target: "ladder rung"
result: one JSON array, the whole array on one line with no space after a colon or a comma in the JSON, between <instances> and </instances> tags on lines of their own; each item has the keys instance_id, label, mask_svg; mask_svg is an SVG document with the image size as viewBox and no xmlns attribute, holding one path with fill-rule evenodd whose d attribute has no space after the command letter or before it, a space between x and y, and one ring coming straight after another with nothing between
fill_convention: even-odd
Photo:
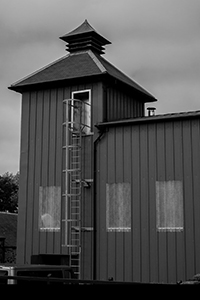
<instances>
[{"instance_id":1,"label":"ladder rung","mask_svg":"<svg viewBox=\"0 0 200 300\"><path fill-rule=\"evenodd\" d=\"M80 202L80 200L72 200L72 202Z\"/></svg>"},{"instance_id":2,"label":"ladder rung","mask_svg":"<svg viewBox=\"0 0 200 300\"><path fill-rule=\"evenodd\" d=\"M80 196L81 195L80 191L79 193L73 193L72 190L70 194L69 192L67 195L68 197L72 197L75 196L73 197ZM78 200L77 198L76 200Z\"/></svg>"},{"instance_id":3,"label":"ladder rung","mask_svg":"<svg viewBox=\"0 0 200 300\"><path fill-rule=\"evenodd\" d=\"M78 145L68 145L68 148L73 148L71 149L75 148L79 148L78 149L82 146Z\"/></svg>"},{"instance_id":4,"label":"ladder rung","mask_svg":"<svg viewBox=\"0 0 200 300\"><path fill-rule=\"evenodd\" d=\"M74 141L81 141L81 140L80 136L76 135L75 135L71 137L71 140Z\"/></svg>"},{"instance_id":5,"label":"ladder rung","mask_svg":"<svg viewBox=\"0 0 200 300\"><path fill-rule=\"evenodd\" d=\"M70 248L75 247L80 248L80 245L71 245L67 244L69 245L65 245ZM81 253L77 251L78 252L74 252L70 253L73 255Z\"/></svg>"},{"instance_id":6,"label":"ladder rung","mask_svg":"<svg viewBox=\"0 0 200 300\"><path fill-rule=\"evenodd\" d=\"M73 196L72 197L78 196L82 195L80 193L76 194L68 194L64 193L63 192L62 197L70 196L69 197ZM75 202L79 202L81 200L79 199L72 199L71 201Z\"/></svg>"},{"instance_id":7,"label":"ladder rung","mask_svg":"<svg viewBox=\"0 0 200 300\"><path fill-rule=\"evenodd\" d=\"M70 152L68 152L72 155L70 156L76 156L77 155L78 156L82 155L79 153L81 152L81 148L79 147L74 147L69 149Z\"/></svg>"}]
</instances>

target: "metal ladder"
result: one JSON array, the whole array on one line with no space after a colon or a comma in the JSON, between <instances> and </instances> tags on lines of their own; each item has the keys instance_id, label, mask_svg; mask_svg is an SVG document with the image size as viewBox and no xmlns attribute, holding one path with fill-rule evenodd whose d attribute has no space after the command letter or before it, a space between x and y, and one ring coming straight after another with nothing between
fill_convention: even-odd
<instances>
[{"instance_id":1,"label":"metal ladder","mask_svg":"<svg viewBox=\"0 0 200 300\"><path fill-rule=\"evenodd\" d=\"M70 265L73 269L78 279L80 279L81 269L81 203L82 181L82 162L81 164L82 157L81 153L82 145L82 111L83 101L73 99L69 99L64 101L65 107L65 122L62 124L65 126L64 135L64 144L63 149L65 152L64 156L65 160L63 172L64 176L64 191L63 196L65 211L65 215L62 221L64 229L64 233L63 246L66 246L68 248L69 260Z\"/></svg>"}]
</instances>

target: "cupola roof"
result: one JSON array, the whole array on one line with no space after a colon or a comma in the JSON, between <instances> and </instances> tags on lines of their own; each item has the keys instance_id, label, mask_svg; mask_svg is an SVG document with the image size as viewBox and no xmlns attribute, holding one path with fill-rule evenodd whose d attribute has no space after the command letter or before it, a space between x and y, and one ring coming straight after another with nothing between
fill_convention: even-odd
<instances>
[{"instance_id":1,"label":"cupola roof","mask_svg":"<svg viewBox=\"0 0 200 300\"><path fill-rule=\"evenodd\" d=\"M111 42L98 33L88 22L86 19L81 25L76 28L65 35L64 35L59 38L66 42L67 42L67 49L70 53L77 52L84 50L91 50L99 54L103 54L105 49L104 46L108 44L111 44Z\"/></svg>"}]
</instances>

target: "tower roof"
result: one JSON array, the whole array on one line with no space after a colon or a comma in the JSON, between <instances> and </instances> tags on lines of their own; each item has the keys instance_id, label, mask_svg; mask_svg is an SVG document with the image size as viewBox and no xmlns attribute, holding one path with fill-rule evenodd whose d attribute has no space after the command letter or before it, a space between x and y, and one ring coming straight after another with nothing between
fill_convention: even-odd
<instances>
[{"instance_id":1,"label":"tower roof","mask_svg":"<svg viewBox=\"0 0 200 300\"><path fill-rule=\"evenodd\" d=\"M85 20L82 24L73 30L63 36L59 38L68 43L67 47L67 51L71 53L89 49L98 53L99 54L103 54L105 49L104 48L105 45L110 44L112 43L109 41L101 35L89 24L87 20Z\"/></svg>"},{"instance_id":2,"label":"tower roof","mask_svg":"<svg viewBox=\"0 0 200 300\"><path fill-rule=\"evenodd\" d=\"M49 65L41 69L27 77L17 82L9 87L9 89L19 92L38 86L55 83L63 83L68 80L99 76L103 76L108 75L116 79L143 94L144 99L148 102L155 101L157 100L147 91L137 83L127 76L122 72L102 57L94 53L90 50L86 50L78 53L69 54L61 58Z\"/></svg>"},{"instance_id":3,"label":"tower roof","mask_svg":"<svg viewBox=\"0 0 200 300\"><path fill-rule=\"evenodd\" d=\"M97 77L103 79L111 78L124 84L128 87L139 92L141 96L142 101L149 102L157 101L153 95L152 95L141 86L110 63L99 54L103 54L103 45L110 44L110 42L102 36L85 20L80 26L60 38L68 43L68 50L70 53L39 70L11 85L9 89L21 93L28 90L67 84L71 80L87 79L92 80Z\"/></svg>"}]
</instances>

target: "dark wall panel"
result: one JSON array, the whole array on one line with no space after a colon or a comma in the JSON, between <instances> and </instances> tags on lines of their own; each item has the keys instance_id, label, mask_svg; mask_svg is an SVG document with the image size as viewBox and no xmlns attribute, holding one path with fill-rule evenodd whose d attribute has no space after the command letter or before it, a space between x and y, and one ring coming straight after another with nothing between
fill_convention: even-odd
<instances>
[{"instance_id":1,"label":"dark wall panel","mask_svg":"<svg viewBox=\"0 0 200 300\"><path fill-rule=\"evenodd\" d=\"M37 95L36 108L37 106L36 113L36 127L35 148L35 171L34 194L33 203L34 207L33 214L33 234L32 241L33 253L30 254L38 254L39 250L39 245L40 247L39 240L38 220L39 204L38 198L39 196L39 190L41 177L42 155L42 144L43 134L41 128L42 130L43 118L43 92L39 91Z\"/></svg>"},{"instance_id":2,"label":"dark wall panel","mask_svg":"<svg viewBox=\"0 0 200 300\"><path fill-rule=\"evenodd\" d=\"M34 202L35 194L34 196L34 191L35 169L35 153L36 123L36 107L35 103L36 99L36 93L32 93L29 99L30 103L29 112L30 110L29 129L29 159L28 166L27 183L28 187L27 198L27 208L26 215L27 213L26 232L26 238L27 242L26 253L26 257L28 257L32 251L32 246L33 224L33 220Z\"/></svg>"},{"instance_id":3,"label":"dark wall panel","mask_svg":"<svg viewBox=\"0 0 200 300\"><path fill-rule=\"evenodd\" d=\"M19 202L18 223L17 246L18 251L17 252L17 261L22 262L26 262L26 242L25 244L26 228L27 216L26 214L27 204L25 200L27 198L28 188L27 178L28 172L28 165L29 155L28 157L29 149L29 108L30 106L29 93L25 93L23 97L25 99L22 103L22 115L24 116L21 121L21 144L20 167L20 179L19 186L20 184L19 193Z\"/></svg>"}]
</instances>

